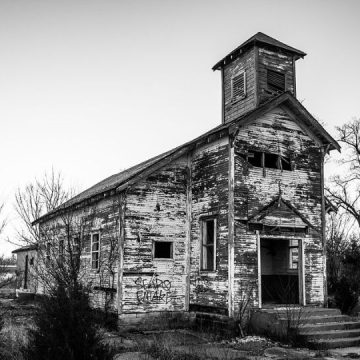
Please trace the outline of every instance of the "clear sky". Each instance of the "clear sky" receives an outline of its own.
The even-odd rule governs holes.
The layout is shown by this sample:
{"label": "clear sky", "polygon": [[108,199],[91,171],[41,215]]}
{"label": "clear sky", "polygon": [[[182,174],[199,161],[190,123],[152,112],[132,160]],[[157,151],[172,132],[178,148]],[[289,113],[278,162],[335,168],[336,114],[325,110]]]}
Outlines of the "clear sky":
{"label": "clear sky", "polygon": [[[67,182],[81,191],[110,175],[189,140],[212,128],[220,123],[220,74],[210,69],[216,62],[256,32],[261,31],[309,54],[297,63],[297,96],[314,116],[327,124],[327,130],[332,134],[335,126],[360,116],[360,40],[360,0],[254,0],[250,1],[234,0],[57,0],[0,0],[0,118],[1,126],[0,157],[1,161],[0,200],[5,201],[9,223],[5,236],[13,236],[13,226],[17,224],[13,208],[14,190],[53,168],[61,171]],[[13,247],[0,239],[0,253],[8,253]]]}

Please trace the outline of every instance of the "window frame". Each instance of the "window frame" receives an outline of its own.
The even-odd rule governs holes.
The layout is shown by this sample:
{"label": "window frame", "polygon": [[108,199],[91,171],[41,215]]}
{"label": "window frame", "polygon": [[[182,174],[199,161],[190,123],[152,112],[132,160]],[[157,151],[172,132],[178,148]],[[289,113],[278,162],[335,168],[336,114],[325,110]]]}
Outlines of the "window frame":
{"label": "window frame", "polygon": [[[231,99],[232,103],[234,103],[241,100],[245,98],[247,94],[246,89],[246,72],[245,70],[241,70],[232,75],[231,80]],[[242,74],[243,76],[243,94],[241,95],[234,95],[234,79]]]}
{"label": "window frame", "polygon": [[[174,241],[172,240],[153,240],[152,245],[152,257],[153,261],[173,261],[174,259]],[[170,253],[171,257],[167,258],[165,258],[155,257],[155,245],[161,243],[170,243]]]}
{"label": "window frame", "polygon": [[[289,240],[288,249],[288,266],[289,270],[296,271],[298,271],[299,267],[299,255],[300,243],[299,245],[300,240],[296,239],[291,239]],[[293,250],[297,250],[297,261],[293,261],[293,253],[292,255]],[[293,245],[292,243],[293,241],[297,241],[297,245]],[[295,263],[297,264],[295,268],[294,266],[294,262]]]}
{"label": "window frame", "polygon": [[[200,220],[200,271],[203,272],[216,272],[217,268],[217,262],[216,264],[217,256],[216,258],[217,244],[217,217],[211,216],[207,217],[201,217]],[[204,245],[204,227],[208,221],[213,221],[214,225],[213,237],[213,243],[209,245]],[[213,247],[213,267],[211,268],[208,267],[204,268],[204,259],[206,256],[207,259],[207,253],[205,255],[204,248],[207,250],[207,249],[211,247]]]}
{"label": "window frame", "polygon": [[[91,246],[90,250],[91,254],[91,270],[95,271],[99,271],[100,270],[100,266],[101,244],[101,235],[100,231],[95,231],[91,233]],[[98,249],[97,250],[93,250],[93,247],[94,243],[93,239],[96,234],[98,237],[98,242],[97,240],[98,245]],[[95,260],[93,259],[93,255],[96,255],[97,253],[97,259]],[[94,260],[96,264],[97,262],[97,266],[95,268],[94,265]]]}

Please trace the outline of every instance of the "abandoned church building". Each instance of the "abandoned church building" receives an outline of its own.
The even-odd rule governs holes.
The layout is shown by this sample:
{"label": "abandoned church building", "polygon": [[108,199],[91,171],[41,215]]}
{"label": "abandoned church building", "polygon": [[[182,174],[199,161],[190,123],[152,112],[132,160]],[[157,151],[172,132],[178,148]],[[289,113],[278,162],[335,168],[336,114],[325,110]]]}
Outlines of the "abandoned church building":
{"label": "abandoned church building", "polygon": [[[99,302],[111,293],[111,306],[121,319],[190,312],[210,312],[234,317],[244,296],[250,296],[253,307],[258,308],[289,302],[301,305],[323,306],[326,298],[325,229],[326,199],[324,195],[324,155],[340,148],[338,144],[296,98],[296,61],[305,57],[305,53],[261,33],[257,33],[214,65],[221,75],[222,97],[222,119],[218,126],[191,141],[106,179],[74,197],[58,208],[36,220],[36,226],[43,227],[55,222],[64,214],[72,212],[85,217],[95,208],[91,228],[79,235],[83,238],[81,259],[93,290],[93,300]],[[106,264],[110,245],[115,238],[116,259],[112,269]]]}

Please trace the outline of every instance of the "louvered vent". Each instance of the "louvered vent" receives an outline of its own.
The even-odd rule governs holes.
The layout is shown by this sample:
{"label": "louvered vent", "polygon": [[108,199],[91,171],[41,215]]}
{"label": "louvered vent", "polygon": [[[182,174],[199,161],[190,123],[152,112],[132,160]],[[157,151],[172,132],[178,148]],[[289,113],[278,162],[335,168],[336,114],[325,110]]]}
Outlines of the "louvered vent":
{"label": "louvered vent", "polygon": [[246,93],[246,80],[245,73],[244,71],[240,73],[239,73],[232,78],[232,101],[236,101],[241,99],[245,97]]}
{"label": "louvered vent", "polygon": [[267,69],[267,79],[268,89],[275,92],[284,92],[285,90],[285,75],[286,74]]}

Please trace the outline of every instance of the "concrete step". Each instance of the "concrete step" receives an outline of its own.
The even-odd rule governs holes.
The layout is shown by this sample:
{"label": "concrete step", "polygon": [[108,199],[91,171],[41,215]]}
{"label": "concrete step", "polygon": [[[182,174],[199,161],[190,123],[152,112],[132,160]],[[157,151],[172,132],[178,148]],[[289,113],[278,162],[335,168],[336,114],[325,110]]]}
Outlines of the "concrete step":
{"label": "concrete step", "polygon": [[320,350],[339,348],[348,347],[359,346],[360,344],[360,337],[352,337],[348,338],[327,339],[317,340],[307,342],[308,346],[314,349],[322,349]]}
{"label": "concrete step", "polygon": [[277,315],[281,317],[286,317],[288,313],[289,314],[295,314],[299,312],[300,313],[302,317],[309,316],[335,315],[341,315],[341,311],[339,309],[327,308],[305,307],[299,308],[293,307],[295,308],[290,308],[282,309],[284,308],[276,309],[262,309],[261,311],[265,313],[273,314]]}
{"label": "concrete step", "polygon": [[299,328],[300,334],[305,334],[309,332],[323,331],[338,330],[360,329],[360,321],[346,321],[342,322],[330,322],[326,323],[310,324],[305,324],[300,326]]}
{"label": "concrete step", "polygon": [[308,341],[321,340],[332,339],[347,338],[360,337],[360,328],[356,329],[344,330],[339,330],[317,331],[313,331],[306,333],[300,334],[304,339]]}
{"label": "concrete step", "polygon": [[[327,323],[340,322],[344,322],[349,320],[349,317],[345,315],[327,315],[321,316],[321,315],[301,317],[299,318],[295,315],[290,318],[296,323],[303,324],[320,324]],[[281,317],[278,319],[282,322],[286,322],[289,320],[285,317]]]}

